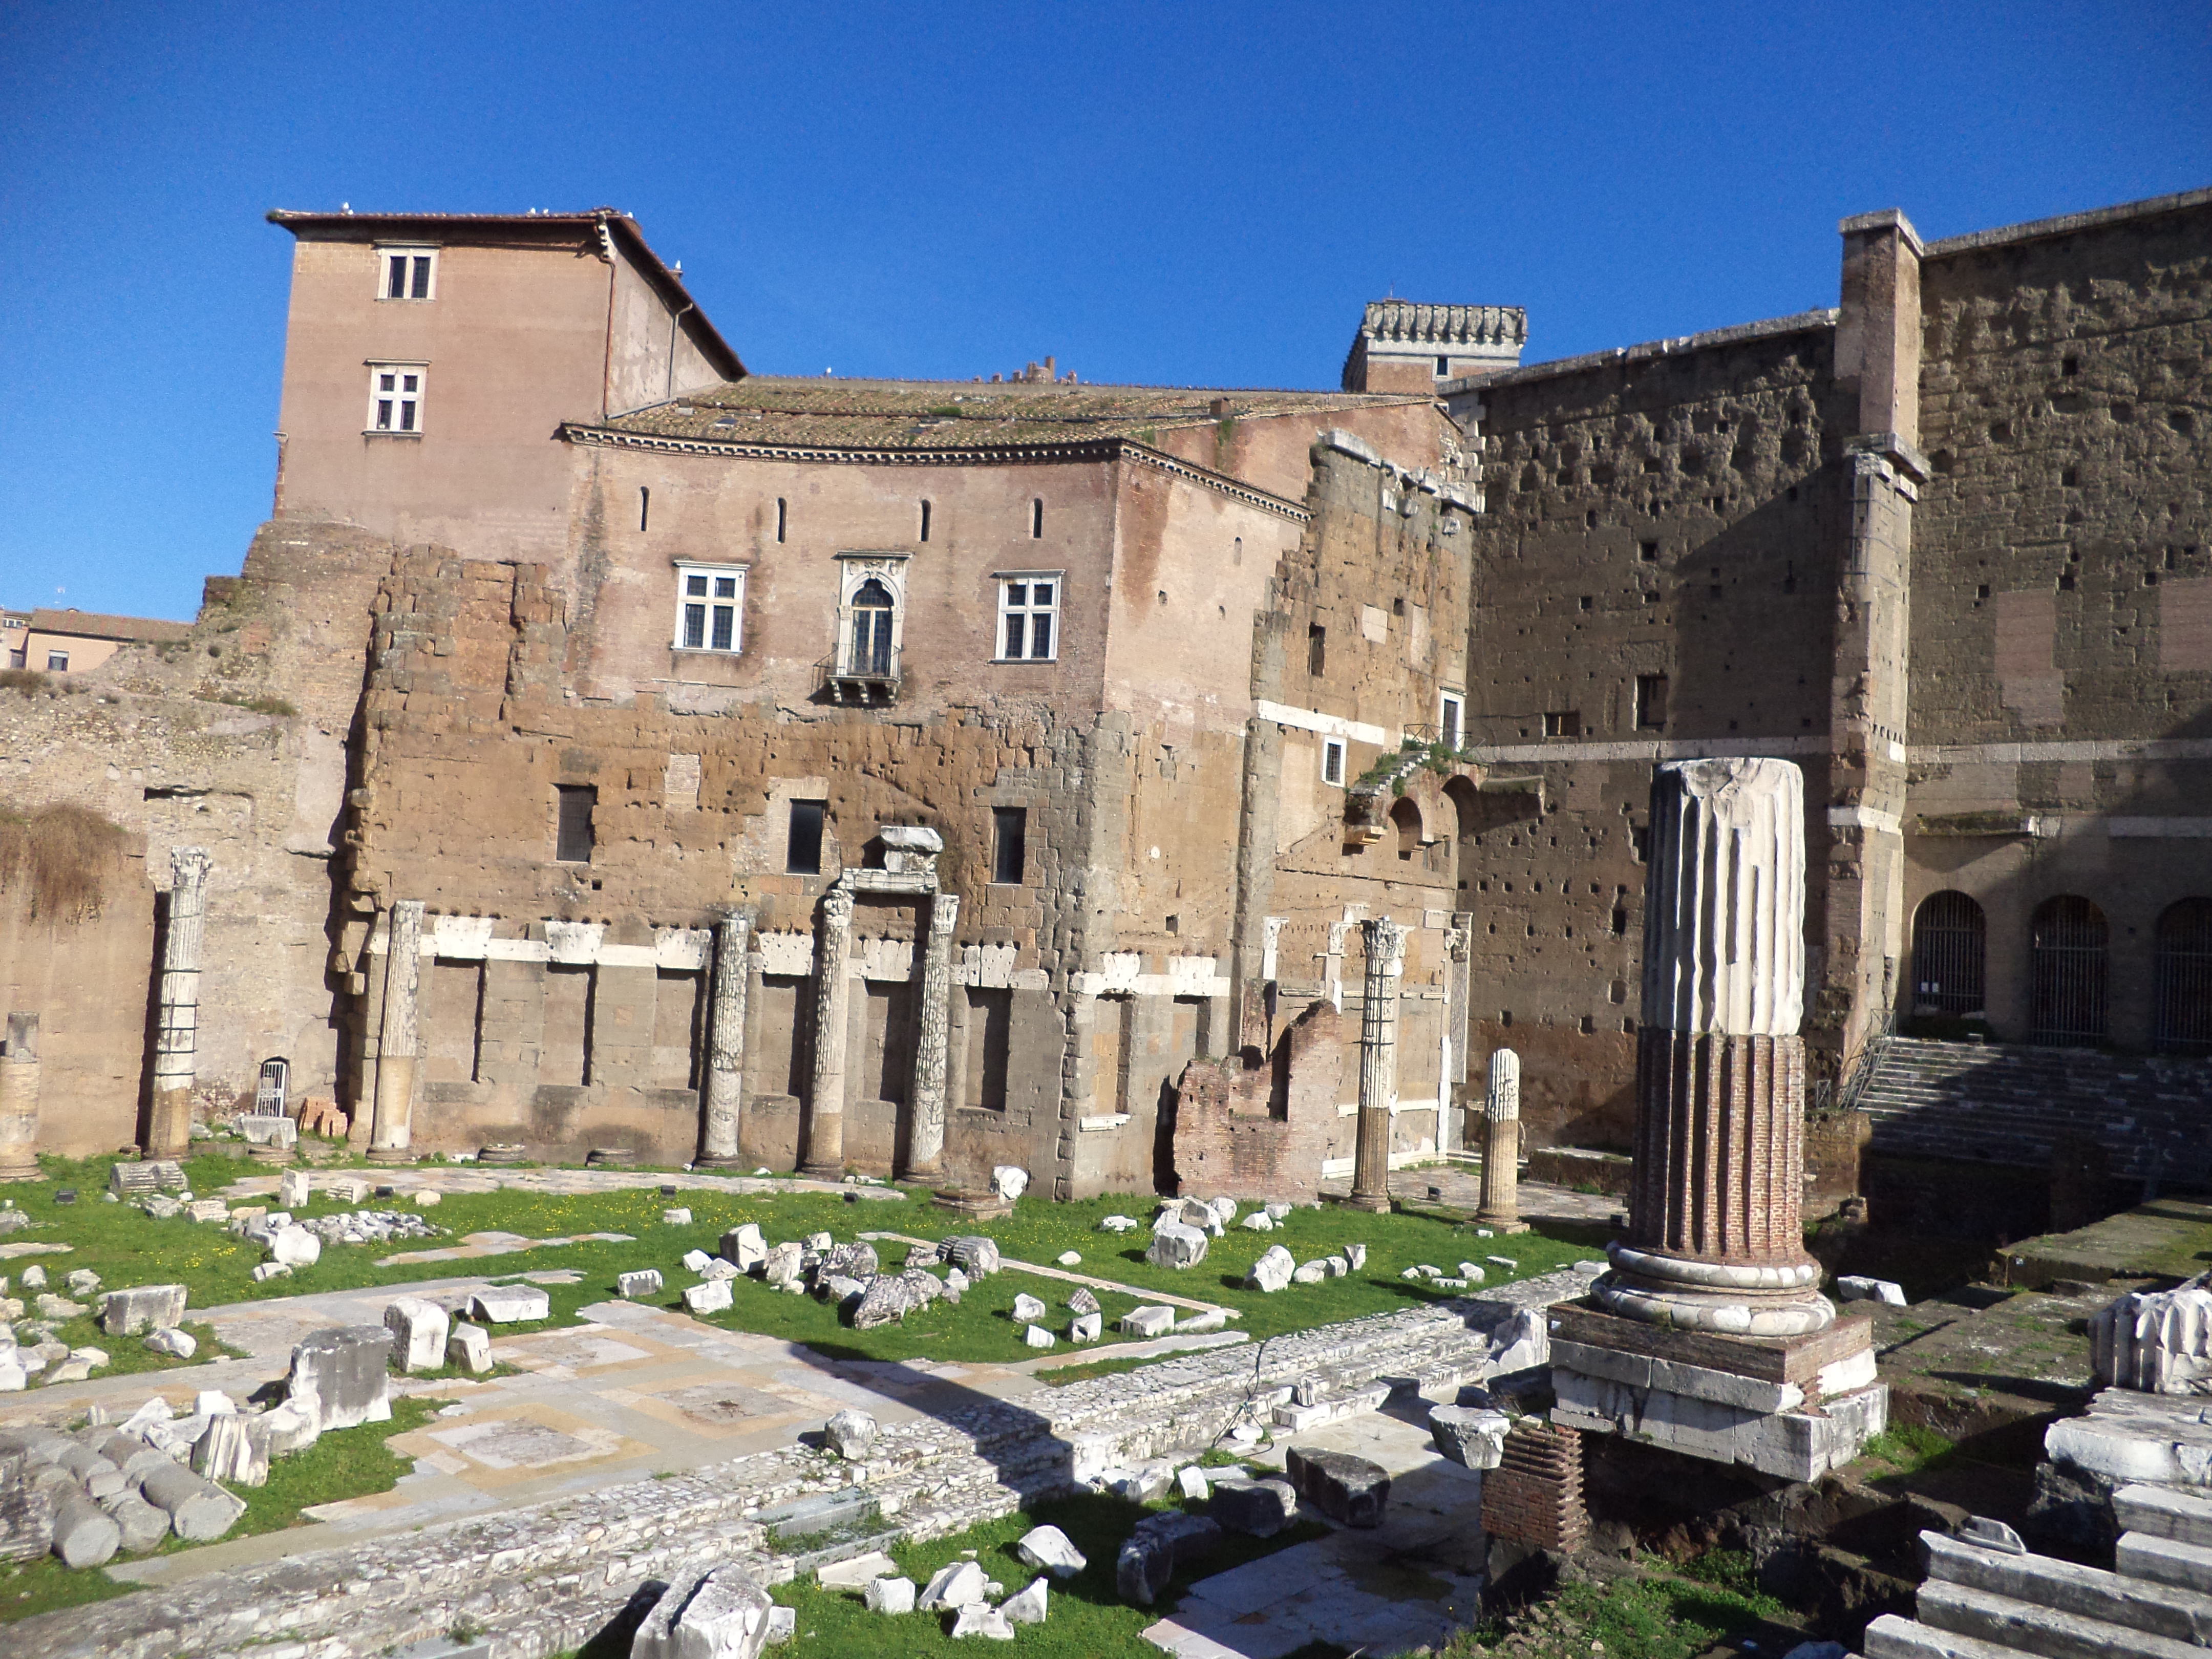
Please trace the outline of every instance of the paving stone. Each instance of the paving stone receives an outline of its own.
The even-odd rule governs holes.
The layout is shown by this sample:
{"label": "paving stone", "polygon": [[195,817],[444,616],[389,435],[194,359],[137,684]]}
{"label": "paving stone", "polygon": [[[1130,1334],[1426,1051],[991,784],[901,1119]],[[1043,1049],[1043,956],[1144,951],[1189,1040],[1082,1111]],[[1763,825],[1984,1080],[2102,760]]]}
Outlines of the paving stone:
{"label": "paving stone", "polygon": [[816,1571],[817,1582],[828,1589],[863,1589],[878,1579],[891,1576],[896,1572],[896,1564],[890,1555],[877,1551],[822,1565]]}
{"label": "paving stone", "polygon": [[1446,1404],[1432,1407],[1429,1419],[1432,1438],[1437,1450],[1452,1462],[1473,1469],[1490,1469],[1498,1467],[1511,1420],[1502,1412]]}
{"label": "paving stone", "polygon": [[1321,1449],[1292,1447],[1285,1454],[1285,1472],[1301,1496],[1329,1517],[1352,1528],[1379,1527],[1390,1488],[1390,1476],[1380,1465],[1352,1454]]}
{"label": "paving stone", "polygon": [[1207,1513],[1225,1530],[1260,1538],[1273,1537],[1296,1519],[1297,1492],[1287,1480],[1224,1477],[1212,1480]]}
{"label": "paving stone", "polygon": [[472,1294],[470,1305],[472,1316],[494,1324],[543,1321],[551,1316],[550,1294],[540,1287],[527,1285],[486,1285]]}

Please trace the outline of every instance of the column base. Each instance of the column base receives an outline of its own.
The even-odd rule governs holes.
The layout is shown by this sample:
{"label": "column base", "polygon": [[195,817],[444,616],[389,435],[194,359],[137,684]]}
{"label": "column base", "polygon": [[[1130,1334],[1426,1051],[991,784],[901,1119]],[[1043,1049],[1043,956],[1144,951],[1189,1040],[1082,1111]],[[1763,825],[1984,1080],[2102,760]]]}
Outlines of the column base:
{"label": "column base", "polygon": [[413,1164],[418,1161],[418,1156],[410,1148],[380,1148],[371,1147],[365,1154],[366,1160],[374,1164],[386,1166]]}
{"label": "column base", "polygon": [[1374,1214],[1389,1214],[1393,1207],[1392,1200],[1387,1196],[1352,1194],[1338,1198],[1334,1200],[1340,1207],[1353,1209]]}
{"label": "column base", "polygon": [[735,1154],[702,1156],[694,1159],[692,1166],[695,1170],[744,1170],[750,1167],[759,1167],[756,1163]]}
{"label": "column base", "polygon": [[1607,1248],[1613,1268],[1592,1285],[1592,1299],[1613,1315],[1670,1329],[1745,1337],[1778,1338],[1808,1335],[1828,1328],[1837,1317],[1835,1307],[1816,1290],[1823,1270],[1809,1257],[1758,1263],[1714,1261],[1641,1250],[1616,1241]]}
{"label": "column base", "polygon": [[1476,1224],[1487,1228],[1498,1234],[1516,1234],[1528,1231],[1531,1224],[1513,1216],[1495,1216],[1485,1212],[1478,1211],[1474,1218]]}
{"label": "column base", "polygon": [[42,1178],[42,1173],[34,1156],[27,1152],[19,1153],[0,1153],[0,1182],[37,1181]]}
{"label": "column base", "polygon": [[804,1178],[842,1183],[845,1174],[844,1164],[840,1162],[829,1164],[806,1164],[801,1165],[797,1172]]}

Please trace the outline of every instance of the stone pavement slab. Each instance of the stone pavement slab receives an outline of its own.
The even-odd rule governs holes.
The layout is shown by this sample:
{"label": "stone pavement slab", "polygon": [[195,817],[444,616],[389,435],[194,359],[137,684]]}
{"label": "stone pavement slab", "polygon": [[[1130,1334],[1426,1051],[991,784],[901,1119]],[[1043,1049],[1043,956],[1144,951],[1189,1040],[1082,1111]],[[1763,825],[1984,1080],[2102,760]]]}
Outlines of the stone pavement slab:
{"label": "stone pavement slab", "polygon": [[[570,1196],[674,1186],[680,1190],[753,1195],[783,1192],[850,1195],[863,1200],[902,1202],[906,1195],[896,1188],[793,1178],[739,1176],[672,1171],[553,1168],[522,1169],[471,1164],[422,1164],[418,1165],[312,1170],[311,1183],[315,1191],[326,1191],[340,1181],[368,1180],[376,1186],[389,1186],[401,1196],[422,1188],[446,1194],[486,1194],[505,1188]],[[273,1196],[279,1191],[280,1174],[244,1176],[218,1194],[228,1202]]]}

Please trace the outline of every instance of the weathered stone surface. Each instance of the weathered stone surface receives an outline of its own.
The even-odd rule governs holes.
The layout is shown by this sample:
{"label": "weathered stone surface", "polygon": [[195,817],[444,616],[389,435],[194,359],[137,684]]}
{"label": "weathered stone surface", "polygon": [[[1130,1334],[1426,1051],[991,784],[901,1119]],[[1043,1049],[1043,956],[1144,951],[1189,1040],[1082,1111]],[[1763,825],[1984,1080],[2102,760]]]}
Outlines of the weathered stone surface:
{"label": "weathered stone surface", "polygon": [[295,1211],[305,1208],[312,1196],[311,1176],[307,1170],[288,1169],[281,1172],[279,1179],[279,1204],[283,1209]]}
{"label": "weathered stone surface", "polygon": [[1012,1316],[1017,1323],[1031,1323],[1046,1318],[1049,1313],[1048,1306],[1040,1298],[1024,1293],[1017,1296],[1012,1305]]}
{"label": "weathered stone surface", "polygon": [[142,1553],[158,1547],[170,1533],[170,1516],[148,1502],[135,1489],[124,1492],[102,1505],[118,1525],[122,1548],[132,1553]]}
{"label": "weathered stone surface", "polygon": [[1095,1314],[1100,1312],[1100,1305],[1095,1294],[1087,1287],[1079,1287],[1066,1299],[1066,1305],[1071,1312],[1079,1315]]}
{"label": "weathered stone surface", "polygon": [[757,1224],[748,1222],[725,1232],[720,1242],[719,1253],[722,1258],[733,1263],[743,1272],[749,1273],[765,1261],[769,1249]]}
{"label": "weathered stone surface", "polygon": [[52,1494],[52,1550],[69,1567],[80,1570],[100,1565],[112,1559],[123,1544],[119,1523],[81,1489],[65,1483]]}
{"label": "weathered stone surface", "polygon": [[945,1566],[931,1577],[916,1601],[917,1609],[924,1611],[962,1607],[984,1601],[986,1576],[981,1567],[974,1561],[961,1561]]}
{"label": "weathered stone surface", "polygon": [[1151,1515],[1139,1521],[1119,1553],[1116,1563],[1117,1591],[1124,1600],[1149,1607],[1164,1589],[1178,1568],[1205,1558],[1218,1547],[1223,1531],[1215,1520],[1171,1510]]}
{"label": "weathered stone surface", "polygon": [[972,1279],[993,1275],[1000,1270],[1000,1254],[995,1241],[985,1236],[960,1236],[945,1239],[944,1244],[950,1260]]}
{"label": "weathered stone surface", "polygon": [[959,1610],[951,1633],[955,1639],[975,1637],[1008,1641],[1014,1639],[1015,1633],[1010,1619],[1003,1610],[980,1602],[962,1607]]}
{"label": "weathered stone surface", "polygon": [[721,1280],[732,1279],[740,1276],[740,1270],[735,1263],[723,1257],[717,1255],[708,1257],[702,1265],[696,1270],[704,1279],[709,1280]]}
{"label": "weathered stone surface", "polygon": [[902,1577],[883,1577],[876,1579],[867,1585],[864,1593],[864,1603],[870,1612],[886,1614],[902,1614],[915,1611],[917,1590],[913,1581]]}
{"label": "weathered stone surface", "polygon": [[416,1297],[402,1297],[387,1305],[382,1322],[392,1335],[392,1357],[398,1360],[404,1374],[438,1370],[444,1367],[451,1321],[447,1310],[435,1304]]}
{"label": "weathered stone surface", "polygon": [[2126,1293],[2098,1312],[2088,1322],[2093,1367],[2099,1381],[2145,1392],[2179,1395],[2212,1394],[2212,1274],[2204,1274],[2168,1291]]}
{"label": "weathered stone surface", "polygon": [[1154,1337],[1167,1334],[1175,1324],[1175,1310],[1171,1308],[1146,1304],[1134,1309],[1121,1317],[1119,1327],[1126,1333],[1142,1337]]}
{"label": "weathered stone surface", "polygon": [[617,1294],[623,1298],[634,1300],[657,1295],[664,1289],[663,1276],[658,1269],[647,1268],[625,1272],[617,1275]]}
{"label": "weathered stone surface", "polygon": [[1001,1164],[994,1168],[991,1177],[992,1191],[1000,1198],[1009,1200],[1018,1200],[1027,1189],[1030,1179],[1027,1171],[1017,1166]]}
{"label": "weathered stone surface", "polygon": [[769,1285],[781,1287],[797,1283],[801,1276],[804,1252],[801,1244],[788,1242],[776,1244],[769,1250],[763,1261],[763,1278]]}
{"label": "weathered stone surface", "polygon": [[287,1401],[314,1426],[318,1433],[390,1419],[387,1364],[392,1340],[391,1332],[380,1325],[339,1328],[313,1332],[294,1348],[288,1383]]}
{"label": "weathered stone surface", "polygon": [[841,1457],[854,1461],[865,1458],[875,1443],[879,1431],[877,1421],[871,1414],[854,1409],[846,1409],[828,1419],[823,1431],[826,1444]]}
{"label": "weathered stone surface", "polygon": [[1207,1513],[1226,1531],[1261,1538],[1274,1536],[1296,1518],[1297,1492],[1287,1480],[1224,1477],[1212,1480]]}
{"label": "weathered stone surface", "polygon": [[1316,1260],[1296,1266],[1291,1276],[1293,1282],[1304,1285],[1321,1284],[1329,1276],[1325,1261]]}
{"label": "weathered stone surface", "polygon": [[1256,1260],[1247,1278],[1247,1287],[1270,1293],[1282,1290],[1291,1283],[1297,1265],[1290,1252],[1281,1245],[1273,1245]]}
{"label": "weathered stone surface", "polygon": [[633,1637],[630,1659],[754,1659],[767,1644],[772,1602],[766,1590],[740,1566],[726,1564],[702,1574],[687,1575],[672,1583]]}
{"label": "weathered stone surface", "polygon": [[1240,1224],[1246,1230],[1256,1231],[1272,1231],[1276,1224],[1273,1217],[1264,1209],[1258,1209],[1244,1217]]}
{"label": "weathered stone surface", "polygon": [[1451,1461],[1474,1470],[1498,1468],[1511,1420],[1503,1413],[1478,1407],[1440,1404],[1431,1410],[1429,1420],[1433,1441],[1440,1453]]}
{"label": "weathered stone surface", "polygon": [[1285,1455],[1285,1473],[1302,1497],[1329,1517],[1352,1528],[1378,1527],[1390,1490],[1390,1477],[1380,1465],[1351,1454],[1319,1449],[1291,1447]]}
{"label": "weathered stone surface", "polygon": [[489,1334],[481,1328],[464,1322],[457,1322],[452,1326],[447,1343],[448,1361],[474,1374],[481,1374],[491,1369],[493,1363]]}
{"label": "weathered stone surface", "polygon": [[1005,1601],[1000,1609],[1012,1623],[1033,1625],[1045,1622],[1048,1613],[1048,1587],[1047,1579],[1041,1576]]}
{"label": "weathered stone surface", "polygon": [[853,1589],[862,1589],[878,1578],[895,1572],[895,1563],[890,1556],[879,1550],[859,1556],[848,1558],[817,1566],[815,1576],[817,1583],[825,1587]]}
{"label": "weathered stone surface", "polygon": [[538,1286],[527,1285],[487,1285],[472,1294],[470,1305],[471,1316],[494,1324],[542,1321],[550,1316],[550,1300],[549,1293]]}
{"label": "weathered stone surface", "polygon": [[1194,1464],[1180,1469],[1176,1475],[1176,1484],[1182,1497],[1188,1501],[1205,1502],[1210,1495],[1210,1485],[1205,1471]]}
{"label": "weathered stone surface", "polygon": [[156,1159],[137,1162],[119,1162],[111,1166],[108,1188],[118,1197],[137,1197],[161,1191],[180,1192],[188,1190],[188,1183],[179,1164],[174,1161]]}
{"label": "weathered stone surface", "polygon": [[185,1312],[187,1291],[181,1284],[130,1287],[109,1291],[102,1303],[99,1318],[100,1328],[109,1335],[131,1335],[180,1323]]}
{"label": "weathered stone surface", "polygon": [[1099,1340],[1103,1335],[1103,1313],[1094,1311],[1079,1316],[1072,1321],[1069,1334],[1071,1341],[1079,1344],[1085,1344]]}
{"label": "weathered stone surface", "polygon": [[1032,1324],[1026,1327],[1024,1334],[1024,1342],[1030,1348],[1040,1350],[1048,1349],[1055,1346],[1056,1340],[1053,1334],[1041,1326]]}
{"label": "weathered stone surface", "polygon": [[944,1286],[933,1275],[915,1267],[896,1274],[881,1274],[869,1283],[852,1312],[852,1322],[855,1328],[871,1328],[890,1322],[902,1322],[908,1314],[923,1309],[944,1291]]}
{"label": "weathered stone surface", "polygon": [[213,1418],[194,1448],[191,1468],[209,1479],[233,1486],[258,1487],[266,1484],[269,1469],[265,1443],[258,1445],[248,1430],[249,1419],[233,1413]]}
{"label": "weathered stone surface", "polygon": [[1109,1214],[1102,1219],[1100,1226],[1102,1230],[1119,1233],[1125,1233],[1137,1229],[1141,1224],[1132,1218],[1117,1214]]}
{"label": "weathered stone surface", "polygon": [[1154,1266],[1181,1269],[1195,1266],[1205,1260],[1209,1244],[1209,1236],[1202,1230],[1171,1221],[1156,1229],[1146,1259]]}
{"label": "weathered stone surface", "polygon": [[1070,1577],[1083,1571],[1088,1562],[1060,1528],[1044,1524],[1024,1534],[1016,1546],[1017,1553],[1026,1565],[1063,1578]]}
{"label": "weathered stone surface", "polygon": [[836,1245],[824,1254],[816,1268],[817,1282],[833,1278],[865,1280],[877,1276],[880,1269],[878,1256],[873,1246],[862,1241]]}
{"label": "weathered stone surface", "polygon": [[1904,1306],[1908,1304],[1902,1286],[1893,1282],[1864,1276],[1845,1275],[1838,1277],[1836,1284],[1838,1298],[1844,1301],[1870,1300],[1896,1306]]}
{"label": "weathered stone surface", "polygon": [[274,1407],[252,1420],[270,1455],[282,1455],[312,1445],[320,1432],[313,1419],[289,1402]]}
{"label": "weathered stone surface", "polygon": [[140,1488],[145,1500],[168,1513],[172,1531],[188,1542],[206,1542],[224,1535],[244,1511],[245,1503],[205,1478],[179,1465],[151,1470]]}
{"label": "weathered stone surface", "polygon": [[152,1331],[144,1340],[144,1346],[150,1351],[185,1359],[194,1357],[197,1348],[197,1340],[186,1331],[174,1328],[166,1328]]}
{"label": "weathered stone surface", "polygon": [[710,1279],[684,1289],[682,1295],[687,1310],[696,1316],[726,1310],[732,1307],[734,1300],[732,1281],[726,1279]]}

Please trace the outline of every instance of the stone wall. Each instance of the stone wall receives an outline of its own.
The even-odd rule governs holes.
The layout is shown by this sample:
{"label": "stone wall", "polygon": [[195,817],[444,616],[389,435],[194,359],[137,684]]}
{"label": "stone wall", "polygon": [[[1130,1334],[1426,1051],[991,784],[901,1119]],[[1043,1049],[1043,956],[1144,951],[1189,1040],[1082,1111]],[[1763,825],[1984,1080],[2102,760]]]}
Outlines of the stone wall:
{"label": "stone wall", "polygon": [[1357,1065],[1356,1028],[1348,1050],[1344,1022],[1332,1004],[1316,1001],[1287,1026],[1262,1064],[1249,1054],[1188,1064],[1178,1080],[1173,1134],[1174,1193],[1202,1198],[1224,1193],[1254,1200],[1309,1202],[1322,1185],[1324,1164],[1353,1156],[1357,1119],[1341,1115],[1339,1103],[1357,1084],[1345,1074]]}

